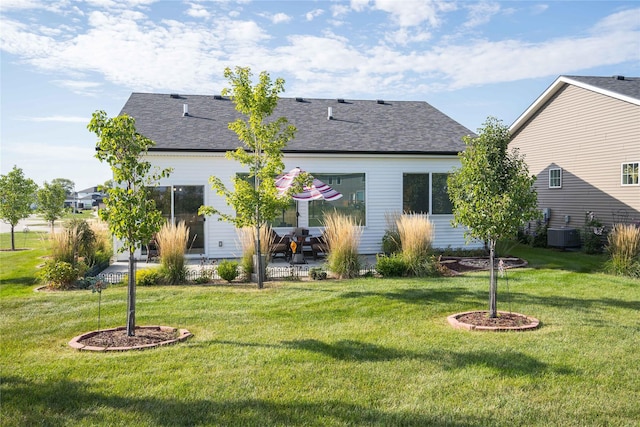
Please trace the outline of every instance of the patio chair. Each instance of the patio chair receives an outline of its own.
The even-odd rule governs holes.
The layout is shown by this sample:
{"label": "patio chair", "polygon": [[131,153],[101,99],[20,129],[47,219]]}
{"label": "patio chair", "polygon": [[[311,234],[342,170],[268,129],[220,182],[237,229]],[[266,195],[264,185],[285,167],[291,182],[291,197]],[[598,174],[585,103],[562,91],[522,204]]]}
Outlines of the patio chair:
{"label": "patio chair", "polygon": [[281,236],[277,234],[273,229],[272,232],[272,241],[270,249],[271,257],[275,258],[276,255],[282,253],[286,261],[289,261],[291,257],[290,240],[288,236]]}
{"label": "patio chair", "polygon": [[317,260],[320,253],[326,255],[329,251],[329,247],[326,240],[324,233],[317,237],[311,237],[310,242],[312,252],[314,260]]}
{"label": "patio chair", "polygon": [[147,252],[147,256],[146,261],[147,263],[154,258],[159,258],[160,254],[159,246],[156,239],[155,235],[154,235],[150,242],[146,245]]}

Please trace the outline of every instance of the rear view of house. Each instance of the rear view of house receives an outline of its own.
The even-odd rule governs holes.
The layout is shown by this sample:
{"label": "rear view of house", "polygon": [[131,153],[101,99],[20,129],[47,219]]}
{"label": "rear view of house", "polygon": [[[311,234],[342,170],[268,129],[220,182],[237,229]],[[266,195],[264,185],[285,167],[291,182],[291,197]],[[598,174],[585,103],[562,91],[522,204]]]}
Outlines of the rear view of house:
{"label": "rear view of house", "polygon": [[591,212],[606,226],[610,227],[615,223],[640,223],[640,78],[619,76],[601,77],[560,76],[510,127],[512,138],[511,146],[519,149],[524,156],[531,172],[537,176],[538,205],[548,217],[550,228],[581,228],[584,224],[586,213]]}
{"label": "rear view of house", "polygon": [[[465,247],[463,228],[451,228],[452,212],[446,186],[447,174],[460,164],[457,154],[465,148],[461,137],[473,133],[427,103],[414,101],[281,98],[273,117],[286,117],[297,129],[296,136],[283,151],[286,172],[298,166],[342,193],[343,197],[334,202],[319,200],[290,205],[271,225],[279,234],[286,234],[296,227],[306,227],[312,235],[319,235],[323,227],[323,215],[335,209],[356,218],[363,231],[359,249],[362,254],[379,253],[387,224],[387,215],[406,211],[428,213],[435,227],[435,247]],[[200,205],[211,205],[226,213],[234,214],[223,198],[214,192],[209,185],[209,176],[217,176],[230,188],[234,175],[248,173],[238,163],[226,158],[225,153],[242,145],[235,133],[227,125],[239,117],[232,102],[224,96],[133,93],[121,111],[135,118],[137,131],[154,141],[157,145],[148,151],[147,160],[161,168],[174,168],[170,177],[163,179],[153,192],[157,205],[169,221],[185,221],[190,230],[189,255],[215,258],[241,256],[237,232],[231,224],[197,215]]]}

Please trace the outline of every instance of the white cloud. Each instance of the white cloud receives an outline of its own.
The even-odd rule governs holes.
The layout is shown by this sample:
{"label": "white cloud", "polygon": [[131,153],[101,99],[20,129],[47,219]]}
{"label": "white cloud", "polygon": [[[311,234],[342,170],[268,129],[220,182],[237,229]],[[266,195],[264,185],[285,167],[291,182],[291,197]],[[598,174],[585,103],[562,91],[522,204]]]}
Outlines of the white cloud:
{"label": "white cloud", "polygon": [[501,7],[499,3],[495,2],[488,2],[475,3],[471,3],[466,7],[469,12],[469,17],[464,26],[468,28],[476,27],[488,23],[494,15],[501,11]]}
{"label": "white cloud", "polygon": [[314,10],[307,12],[305,16],[307,20],[307,21],[311,21],[320,16],[324,13],[324,10],[322,9],[314,9]]}
{"label": "white cloud", "polygon": [[190,3],[190,8],[184,13],[187,15],[196,18],[209,18],[211,15],[209,11],[201,5],[199,4],[192,3],[191,5]]}
{"label": "white cloud", "polygon": [[404,46],[410,43],[419,42],[423,42],[428,41],[431,37],[431,33],[427,31],[419,31],[421,30],[412,31],[409,28],[403,27],[394,32],[387,33],[385,36],[385,40],[398,45]]}
{"label": "white cloud", "polygon": [[[5,20],[0,38],[2,49],[42,70],[64,76],[53,82],[79,93],[94,93],[102,87],[89,84],[86,76],[98,73],[108,82],[138,91],[177,91],[187,93],[217,93],[227,83],[221,79],[224,66],[242,65],[293,78],[287,81],[287,91],[298,91],[299,96],[323,96],[381,93],[415,93],[417,87],[427,90],[456,89],[483,84],[557,75],[598,66],[640,60],[640,25],[637,21],[638,9],[624,11],[607,16],[585,33],[588,37],[567,37],[533,43],[525,40],[465,40],[458,43],[441,41],[416,51],[408,51],[387,47],[431,40],[431,34],[422,27],[437,22],[441,9],[433,3],[424,3],[429,7],[424,12],[416,11],[414,18],[409,19],[409,2],[372,1],[351,2],[351,8],[386,7],[401,27],[378,35],[378,39],[365,42],[359,38],[348,39],[326,31],[321,35],[294,34],[277,45],[271,45],[271,36],[254,21],[222,17],[217,20],[215,31],[203,23],[168,20],[154,23],[141,11],[93,12],[88,17],[88,29],[72,38],[66,28],[62,35],[22,22]],[[476,9],[472,22],[481,22],[497,10],[494,6],[486,7]],[[432,80],[427,87],[419,82],[425,75]]]}
{"label": "white cloud", "polygon": [[332,17],[336,18],[340,18],[343,17],[349,13],[351,9],[348,6],[340,4],[335,4],[331,6],[332,16]]}
{"label": "white cloud", "polygon": [[285,23],[290,22],[292,18],[284,13],[275,13],[271,18],[272,23],[275,24]]}
{"label": "white cloud", "polygon": [[390,14],[394,22],[401,27],[408,27],[417,26],[426,22],[432,27],[437,27],[441,24],[440,13],[455,10],[457,7],[454,2],[441,2],[430,0],[405,0],[401,1],[393,0],[373,0],[373,4],[368,0],[352,0],[351,5],[353,10],[360,12],[369,7],[374,10],[378,10],[386,12]]}
{"label": "white cloud", "polygon": [[545,12],[549,7],[549,5],[545,4],[537,4],[532,7],[532,13],[535,15],[541,14]]}
{"label": "white cloud", "polygon": [[17,117],[16,120],[24,121],[37,122],[48,122],[71,123],[82,123],[87,124],[91,119],[87,117],[71,116],[67,116],[53,115],[55,116],[35,117]]}

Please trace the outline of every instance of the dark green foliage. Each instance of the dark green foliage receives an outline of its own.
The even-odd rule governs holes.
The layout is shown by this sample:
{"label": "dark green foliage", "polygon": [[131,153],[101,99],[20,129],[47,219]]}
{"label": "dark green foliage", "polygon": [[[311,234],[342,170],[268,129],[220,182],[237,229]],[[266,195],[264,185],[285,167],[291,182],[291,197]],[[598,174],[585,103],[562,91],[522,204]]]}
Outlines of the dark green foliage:
{"label": "dark green foliage", "polygon": [[217,270],[220,277],[230,283],[237,278],[239,274],[238,267],[238,263],[235,261],[226,260],[222,260],[219,264]]}
{"label": "dark green foliage", "polygon": [[86,265],[82,263],[75,264],[75,266],[68,262],[49,259],[39,271],[38,274],[41,281],[51,289],[65,290],[74,287],[75,282],[80,278],[86,269]]}
{"label": "dark green foliage", "polygon": [[321,267],[314,267],[309,270],[309,274],[312,279],[315,280],[323,280],[327,278],[327,274],[325,270],[324,272]]}
{"label": "dark green foliage", "polygon": [[376,256],[376,271],[384,277],[401,277],[407,275],[408,267],[401,254],[395,253],[388,256]]}
{"label": "dark green foliage", "polygon": [[136,284],[140,286],[150,286],[162,284],[164,278],[162,272],[155,269],[144,269],[136,271]]}
{"label": "dark green foliage", "polygon": [[604,244],[606,237],[605,229],[601,221],[597,218],[593,212],[587,212],[585,215],[585,220],[584,227],[581,234],[582,246],[583,251],[588,254],[599,254],[603,252]]}
{"label": "dark green foliage", "polygon": [[533,247],[546,248],[548,244],[548,227],[546,223],[542,223],[538,222],[534,233],[531,237],[530,243]]}
{"label": "dark green foliage", "polygon": [[402,250],[400,236],[398,230],[386,230],[384,235],[382,239],[382,250],[384,254],[389,255],[397,253]]}

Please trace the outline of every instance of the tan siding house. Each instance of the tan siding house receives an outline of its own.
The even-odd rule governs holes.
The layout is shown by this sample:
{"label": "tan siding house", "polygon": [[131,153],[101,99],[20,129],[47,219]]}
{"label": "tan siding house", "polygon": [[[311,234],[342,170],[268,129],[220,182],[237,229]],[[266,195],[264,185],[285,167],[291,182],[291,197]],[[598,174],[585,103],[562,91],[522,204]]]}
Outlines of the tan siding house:
{"label": "tan siding house", "polygon": [[538,193],[538,204],[541,209],[549,209],[550,216],[548,225],[553,228],[567,227],[582,228],[586,212],[592,212],[607,226],[620,222],[640,223],[640,184],[638,179],[640,164],[640,79],[620,76],[606,77],[591,77],[561,76],[511,125],[512,147],[518,148],[525,158],[531,172],[537,176],[536,189]]}

